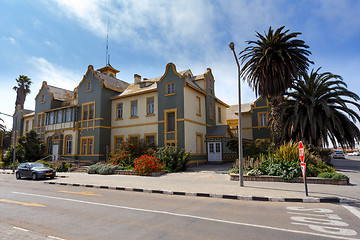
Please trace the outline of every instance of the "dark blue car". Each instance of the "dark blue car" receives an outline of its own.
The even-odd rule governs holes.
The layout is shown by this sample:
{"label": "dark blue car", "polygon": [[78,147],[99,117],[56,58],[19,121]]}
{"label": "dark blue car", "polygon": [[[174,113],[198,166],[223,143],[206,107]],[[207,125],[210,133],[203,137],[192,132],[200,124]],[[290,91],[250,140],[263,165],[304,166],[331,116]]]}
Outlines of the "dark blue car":
{"label": "dark blue car", "polygon": [[18,167],[16,173],[16,177],[17,179],[26,178],[31,178],[35,180],[39,178],[45,178],[47,177],[54,178],[56,174],[55,170],[46,166],[45,164],[36,162],[34,163],[21,163]]}

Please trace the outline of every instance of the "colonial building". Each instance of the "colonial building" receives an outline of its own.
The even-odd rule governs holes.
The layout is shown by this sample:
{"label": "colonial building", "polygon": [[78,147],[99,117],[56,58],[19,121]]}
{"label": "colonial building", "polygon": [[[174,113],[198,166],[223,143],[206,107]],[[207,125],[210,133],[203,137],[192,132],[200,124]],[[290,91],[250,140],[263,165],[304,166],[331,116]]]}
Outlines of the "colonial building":
{"label": "colonial building", "polygon": [[160,77],[147,79],[135,74],[133,83],[130,84],[115,77],[119,71],[108,65],[103,68],[96,70],[91,65],[77,87],[72,91],[48,85],[45,81],[36,97],[35,112],[18,115],[22,123],[18,133],[22,134],[33,128],[39,135],[46,145],[47,153],[55,157],[59,156],[76,159],[83,161],[93,161],[106,160],[109,155],[123,141],[127,139],[143,138],[148,142],[160,146],[176,146],[182,148],[191,153],[191,160],[199,162],[232,160],[231,153],[226,147],[226,142],[232,135],[226,119],[226,110],[229,106],[215,96],[214,79],[210,68],[202,75],[194,76],[190,70],[178,72],[174,64],[170,63],[166,66],[165,73]]}

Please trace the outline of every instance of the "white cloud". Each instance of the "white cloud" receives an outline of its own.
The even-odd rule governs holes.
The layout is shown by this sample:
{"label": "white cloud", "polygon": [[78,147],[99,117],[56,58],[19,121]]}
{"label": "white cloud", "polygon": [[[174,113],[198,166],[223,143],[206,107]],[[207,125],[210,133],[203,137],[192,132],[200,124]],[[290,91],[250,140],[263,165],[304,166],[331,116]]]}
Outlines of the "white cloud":
{"label": "white cloud", "polygon": [[43,81],[47,81],[48,84],[54,86],[62,88],[69,90],[73,90],[78,84],[82,78],[82,74],[78,72],[74,72],[73,70],[66,69],[60,66],[55,65],[43,58],[39,57],[30,57],[27,62],[33,66],[34,70],[31,74],[33,82],[37,84],[35,92],[36,90],[35,97],[37,92],[40,88]]}
{"label": "white cloud", "polygon": [[8,41],[12,44],[16,44],[16,40],[14,38],[10,37],[2,37],[3,40]]}

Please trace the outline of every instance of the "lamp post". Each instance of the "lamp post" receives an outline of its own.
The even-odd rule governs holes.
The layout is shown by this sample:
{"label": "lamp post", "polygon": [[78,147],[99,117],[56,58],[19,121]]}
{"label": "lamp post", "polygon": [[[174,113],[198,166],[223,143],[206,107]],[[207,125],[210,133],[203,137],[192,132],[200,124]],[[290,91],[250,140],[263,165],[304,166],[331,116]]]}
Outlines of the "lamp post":
{"label": "lamp post", "polygon": [[0,114],[2,114],[6,116],[14,118],[13,119],[13,124],[14,140],[13,155],[13,164],[12,169],[13,173],[15,172],[15,168],[16,152],[16,121],[17,119],[15,117],[8,114],[2,113],[0,111]]}
{"label": "lamp post", "polygon": [[231,43],[230,41],[229,46],[233,53],[237,64],[238,72],[238,95],[239,107],[238,112],[239,110],[238,119],[238,146],[239,156],[238,154],[239,160],[239,182],[241,187],[245,186],[244,185],[243,178],[243,164],[242,160],[243,156],[242,143],[242,133],[241,114],[241,88],[240,73],[241,73],[239,61],[238,61],[234,48],[235,45],[232,41]]}

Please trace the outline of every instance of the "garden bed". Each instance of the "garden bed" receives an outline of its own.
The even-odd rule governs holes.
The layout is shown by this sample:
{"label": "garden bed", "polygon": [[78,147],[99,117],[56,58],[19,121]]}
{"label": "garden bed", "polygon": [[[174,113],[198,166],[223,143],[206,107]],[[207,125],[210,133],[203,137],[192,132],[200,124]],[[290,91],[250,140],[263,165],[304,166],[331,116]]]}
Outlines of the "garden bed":
{"label": "garden bed", "polygon": [[[250,176],[244,175],[244,180],[247,181],[253,181],[274,182],[278,182],[299,183],[303,183],[303,178],[299,177],[300,178],[295,178],[290,180],[286,180],[276,176],[268,176],[264,175],[258,176]],[[311,177],[307,177],[307,183],[312,184],[321,184],[342,185],[348,185],[347,180],[345,179],[335,179],[323,178]],[[230,180],[233,181],[239,181],[239,174],[229,174],[230,176]]]}
{"label": "garden bed", "polygon": [[[140,174],[138,172],[130,170],[116,170],[115,169],[114,174],[119,175],[129,175],[140,176]],[[164,172],[154,172],[149,175],[150,176],[155,177],[160,176],[166,173]]]}

